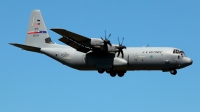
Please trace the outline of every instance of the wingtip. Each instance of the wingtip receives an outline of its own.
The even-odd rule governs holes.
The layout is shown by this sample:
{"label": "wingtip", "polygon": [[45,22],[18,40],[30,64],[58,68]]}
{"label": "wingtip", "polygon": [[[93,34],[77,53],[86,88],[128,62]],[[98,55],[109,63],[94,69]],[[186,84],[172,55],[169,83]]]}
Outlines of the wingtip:
{"label": "wingtip", "polygon": [[51,28],[50,30],[54,31],[55,30],[65,30],[61,28]]}
{"label": "wingtip", "polygon": [[9,43],[7,44],[14,45],[15,45],[15,43]]}
{"label": "wingtip", "polygon": [[13,46],[17,46],[16,47],[20,44],[16,43],[7,43]]}
{"label": "wingtip", "polygon": [[56,28],[51,28],[49,29],[53,31],[55,29]]}

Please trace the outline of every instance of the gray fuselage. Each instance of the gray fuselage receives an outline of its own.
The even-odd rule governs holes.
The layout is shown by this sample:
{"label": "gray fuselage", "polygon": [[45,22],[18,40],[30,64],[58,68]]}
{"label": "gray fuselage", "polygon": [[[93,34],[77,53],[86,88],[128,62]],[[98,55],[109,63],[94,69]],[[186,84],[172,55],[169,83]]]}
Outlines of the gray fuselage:
{"label": "gray fuselage", "polygon": [[[41,48],[41,53],[45,54],[54,59],[64,64],[75,69],[82,70],[88,70],[109,69],[112,67],[113,70],[119,71],[140,70],[156,70],[169,71],[173,69],[178,69],[183,68],[191,64],[192,64],[192,60],[185,55],[184,52],[179,49],[170,47],[127,47],[127,49],[123,49],[124,54],[124,58],[122,58],[120,54],[119,58],[115,53],[106,53],[102,55],[93,52],[85,53],[80,52],[70,47],[60,45],[56,44],[50,44],[49,46],[45,48]],[[180,51],[178,52],[174,52],[174,50]]]}

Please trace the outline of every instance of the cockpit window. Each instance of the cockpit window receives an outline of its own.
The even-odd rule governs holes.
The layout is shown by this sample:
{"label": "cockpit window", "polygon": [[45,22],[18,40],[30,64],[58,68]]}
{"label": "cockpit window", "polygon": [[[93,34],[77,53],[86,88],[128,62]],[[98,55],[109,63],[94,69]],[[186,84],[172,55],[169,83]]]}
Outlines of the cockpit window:
{"label": "cockpit window", "polygon": [[180,51],[176,49],[174,49],[173,52],[173,54],[181,54],[181,56],[186,57],[185,53],[182,51]]}
{"label": "cockpit window", "polygon": [[180,51],[180,54],[184,57],[186,57],[185,53],[182,51]]}
{"label": "cockpit window", "polygon": [[179,50],[175,49],[173,51],[174,54],[179,54],[181,52]]}

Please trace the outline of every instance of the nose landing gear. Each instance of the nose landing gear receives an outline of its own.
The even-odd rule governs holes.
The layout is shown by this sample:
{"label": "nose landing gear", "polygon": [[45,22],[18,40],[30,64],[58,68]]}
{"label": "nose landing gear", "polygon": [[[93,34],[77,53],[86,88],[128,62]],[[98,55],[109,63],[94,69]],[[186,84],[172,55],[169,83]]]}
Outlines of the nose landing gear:
{"label": "nose landing gear", "polygon": [[177,74],[177,70],[175,69],[171,70],[170,69],[170,73],[173,75],[176,75]]}

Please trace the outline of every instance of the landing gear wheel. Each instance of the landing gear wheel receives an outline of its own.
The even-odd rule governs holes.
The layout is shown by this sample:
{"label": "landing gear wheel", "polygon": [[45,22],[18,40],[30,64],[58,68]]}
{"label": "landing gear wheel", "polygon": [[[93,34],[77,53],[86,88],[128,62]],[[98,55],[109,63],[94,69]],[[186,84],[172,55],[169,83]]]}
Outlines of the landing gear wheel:
{"label": "landing gear wheel", "polygon": [[110,74],[110,70],[106,70],[106,73]]}
{"label": "landing gear wheel", "polygon": [[116,72],[110,72],[110,76],[113,77],[117,76],[116,75]]}
{"label": "landing gear wheel", "polygon": [[98,69],[98,71],[100,74],[104,73],[104,70],[100,69]]}
{"label": "landing gear wheel", "polygon": [[173,75],[176,75],[177,73],[176,69],[172,70],[169,72]]}
{"label": "landing gear wheel", "polygon": [[122,72],[118,73],[119,78],[120,77],[123,77],[125,73],[123,72]]}

